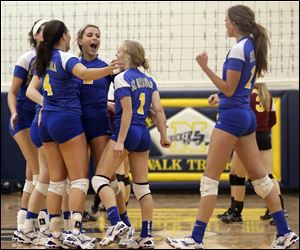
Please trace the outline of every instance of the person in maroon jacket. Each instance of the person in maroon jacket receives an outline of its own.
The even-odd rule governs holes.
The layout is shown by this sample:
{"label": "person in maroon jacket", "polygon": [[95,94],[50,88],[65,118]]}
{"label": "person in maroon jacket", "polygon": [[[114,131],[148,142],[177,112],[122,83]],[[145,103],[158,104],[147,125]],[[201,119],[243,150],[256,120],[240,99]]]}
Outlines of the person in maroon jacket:
{"label": "person in maroon jacket", "polygon": [[[276,123],[276,113],[273,99],[265,83],[255,83],[255,86],[251,95],[251,99],[250,104],[252,109],[256,116],[257,125],[256,130],[256,139],[260,152],[260,156],[268,174],[272,180],[280,197],[282,207],[284,210],[284,205],[280,190],[280,186],[277,180],[272,176],[272,154],[271,133],[271,129]],[[232,164],[231,171],[229,176],[231,189],[231,205],[229,209],[222,214],[216,215],[220,220],[226,223],[231,223],[235,222],[240,223],[242,222],[242,218],[241,214],[243,209],[246,186],[245,185],[246,170],[235,152],[234,151],[231,162]],[[269,220],[271,217],[268,208],[264,215],[260,216],[260,220]],[[214,95],[208,98],[215,98],[212,104],[218,101],[217,100]],[[274,225],[273,220],[271,220],[270,224]]]}

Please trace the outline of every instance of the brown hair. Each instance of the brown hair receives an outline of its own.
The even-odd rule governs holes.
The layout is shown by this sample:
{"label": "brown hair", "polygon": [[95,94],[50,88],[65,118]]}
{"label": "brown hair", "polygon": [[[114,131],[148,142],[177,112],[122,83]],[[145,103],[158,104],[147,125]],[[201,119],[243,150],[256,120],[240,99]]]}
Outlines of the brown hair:
{"label": "brown hair", "polygon": [[50,63],[50,62],[52,55],[52,50],[55,44],[57,44],[60,40],[63,35],[63,34],[68,32],[68,30],[64,23],[58,20],[52,20],[46,24],[43,31],[43,35],[44,41],[42,41],[38,47],[37,52],[36,67],[38,76],[41,77],[46,70]]}
{"label": "brown hair", "polygon": [[270,45],[270,41],[266,29],[260,25],[255,22],[255,13],[249,7],[241,5],[237,5],[229,8],[228,11],[228,16],[231,21],[237,26],[240,32],[244,35],[248,35],[252,34],[255,42],[256,70],[259,78],[263,72],[268,72],[268,64],[267,60],[268,48]]}
{"label": "brown hair", "polygon": [[129,55],[130,59],[130,66],[137,67],[138,67],[142,66],[145,70],[149,70],[150,69],[148,59],[145,58],[145,51],[142,45],[138,42],[129,40],[125,40],[122,45],[122,46],[124,50],[125,54]]}
{"label": "brown hair", "polygon": [[[39,20],[35,21],[29,33],[28,32],[28,37],[30,38],[28,38],[30,45],[30,46],[35,48],[37,45],[37,43],[34,37],[33,30],[34,26],[40,21],[43,19],[37,19]],[[37,31],[38,34],[40,32],[42,27],[45,26],[46,23],[43,23],[39,28]]]}
{"label": "brown hair", "polygon": [[77,44],[81,52],[79,56],[82,56],[82,47],[79,43],[79,39],[80,41],[83,37],[85,30],[90,27],[98,29],[100,33],[101,33],[101,32],[98,26],[90,24],[87,24],[84,28],[80,29],[77,33],[77,37],[76,38]]}

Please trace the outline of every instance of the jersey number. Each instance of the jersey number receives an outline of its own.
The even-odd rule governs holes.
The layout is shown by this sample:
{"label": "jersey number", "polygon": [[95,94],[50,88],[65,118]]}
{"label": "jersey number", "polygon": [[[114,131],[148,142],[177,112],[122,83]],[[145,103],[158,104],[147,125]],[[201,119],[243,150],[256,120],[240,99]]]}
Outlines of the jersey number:
{"label": "jersey number", "polygon": [[251,75],[249,81],[246,83],[245,88],[247,89],[251,89],[251,81],[252,81],[255,74],[256,68],[256,66],[253,66],[251,71]]}
{"label": "jersey number", "polygon": [[264,112],[265,110],[264,106],[262,105],[260,101],[260,97],[258,95],[256,98],[256,102],[259,103],[255,105],[256,110],[258,111],[256,112]]}
{"label": "jersey number", "polygon": [[140,101],[140,105],[137,111],[138,114],[143,115],[144,115],[144,108],[143,110],[145,103],[145,93],[141,93],[139,99]]}
{"label": "jersey number", "polygon": [[52,96],[53,94],[51,86],[49,80],[49,76],[47,73],[44,79],[43,85],[45,90],[46,91],[48,96]]}

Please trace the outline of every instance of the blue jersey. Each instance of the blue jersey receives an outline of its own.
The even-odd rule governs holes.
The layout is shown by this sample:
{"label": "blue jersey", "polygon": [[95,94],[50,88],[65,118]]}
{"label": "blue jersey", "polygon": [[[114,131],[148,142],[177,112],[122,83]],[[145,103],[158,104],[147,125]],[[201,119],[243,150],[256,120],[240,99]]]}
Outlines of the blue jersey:
{"label": "blue jersey", "polygon": [[115,105],[115,109],[114,126],[119,127],[121,122],[122,108],[120,101],[122,97],[126,96],[130,96],[132,101],[132,116],[131,125],[145,125],[145,121],[150,111],[152,100],[152,95],[154,91],[157,91],[157,86],[153,79],[145,74],[134,68],[131,68],[117,75],[114,80],[115,94],[114,92]]}
{"label": "blue jersey", "polygon": [[81,61],[75,56],[57,49],[52,50],[52,57],[48,68],[43,76],[43,91],[44,101],[43,106],[44,110],[51,111],[60,111],[73,113],[77,114],[81,114],[80,93],[79,89],[80,81],[72,73],[73,67]]}
{"label": "blue jersey", "polygon": [[234,93],[231,97],[226,97],[223,93],[219,93],[220,102],[219,103],[219,108],[227,108],[240,106],[245,107],[249,107],[250,103],[250,97],[256,78],[256,68],[255,47],[254,40],[250,37],[244,37],[234,45],[228,54],[224,63],[223,68],[223,80],[226,81],[227,77],[227,70],[233,70],[241,72],[241,77],[237,87]]}
{"label": "blue jersey", "polygon": [[[85,81],[81,82],[83,83],[80,88],[80,99],[82,107],[82,109],[89,108],[90,105],[95,106],[107,108],[107,98],[110,85],[113,79],[111,75],[95,80]],[[96,57],[96,58],[90,61],[84,60],[86,59],[81,58],[81,63],[88,68],[101,68],[106,67],[108,66],[108,62],[102,58]]]}
{"label": "blue jersey", "polygon": [[36,52],[35,50],[31,50],[20,57],[16,63],[13,74],[13,76],[17,77],[23,80],[23,81],[17,95],[17,105],[23,106],[22,107],[22,108],[28,111],[33,111],[34,113],[34,109],[35,103],[26,97],[26,91],[29,84],[28,80],[28,76],[31,71],[33,70],[32,68],[36,58]]}

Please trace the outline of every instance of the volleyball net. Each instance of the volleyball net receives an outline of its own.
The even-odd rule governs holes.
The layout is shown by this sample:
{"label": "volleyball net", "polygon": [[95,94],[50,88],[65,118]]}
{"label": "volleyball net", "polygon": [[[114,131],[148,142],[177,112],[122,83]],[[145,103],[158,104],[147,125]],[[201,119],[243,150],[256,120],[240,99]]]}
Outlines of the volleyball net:
{"label": "volleyball net", "polygon": [[195,60],[196,55],[206,50],[209,57],[209,65],[220,77],[225,56],[236,40],[226,37],[225,20],[226,11],[231,5],[242,4],[247,5],[256,12],[256,22],[264,26],[268,31],[271,42],[271,48],[268,53],[269,63],[269,72],[262,81],[268,82],[271,89],[279,89],[298,88],[299,80],[299,1],[224,1],[100,1],[96,2],[84,1],[1,1],[1,89],[10,86],[14,66],[18,58],[24,53],[29,50],[28,33],[36,20],[42,18],[49,19],[58,19],[64,22],[69,30],[72,38],[70,52],[78,54],[79,50],[75,41],[77,32],[87,24],[94,24],[100,27],[101,33],[101,46],[99,52],[101,56],[110,59],[114,58],[118,46],[126,39],[139,41],[144,47],[146,51],[146,56],[149,60],[151,69],[150,73],[158,83],[160,89],[182,90],[197,89],[213,89],[214,87],[200,69]]}

